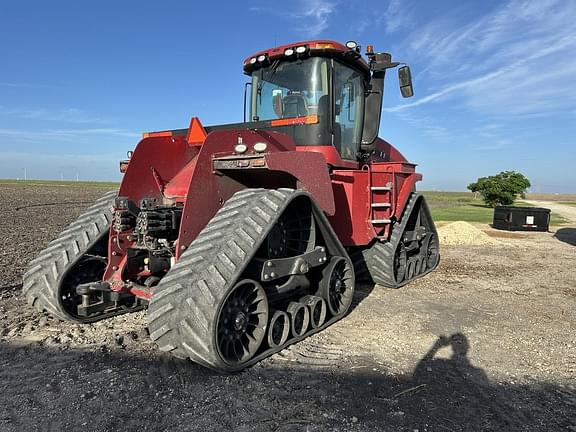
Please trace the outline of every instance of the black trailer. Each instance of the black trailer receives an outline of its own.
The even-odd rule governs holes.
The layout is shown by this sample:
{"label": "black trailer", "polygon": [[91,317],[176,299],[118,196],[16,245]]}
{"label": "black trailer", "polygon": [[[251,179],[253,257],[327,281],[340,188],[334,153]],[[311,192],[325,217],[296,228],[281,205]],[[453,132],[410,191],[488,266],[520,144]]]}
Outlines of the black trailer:
{"label": "black trailer", "polygon": [[493,228],[512,231],[548,231],[550,219],[550,209],[545,208],[529,207],[500,206],[494,209]]}

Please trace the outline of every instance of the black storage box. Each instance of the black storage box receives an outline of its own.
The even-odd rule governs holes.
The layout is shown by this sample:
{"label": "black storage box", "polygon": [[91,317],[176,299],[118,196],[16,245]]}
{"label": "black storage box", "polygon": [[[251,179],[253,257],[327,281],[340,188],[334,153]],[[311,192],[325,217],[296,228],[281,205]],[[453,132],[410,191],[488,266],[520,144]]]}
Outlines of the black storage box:
{"label": "black storage box", "polygon": [[545,208],[527,207],[502,206],[494,208],[493,228],[512,231],[548,231],[550,219],[550,209]]}

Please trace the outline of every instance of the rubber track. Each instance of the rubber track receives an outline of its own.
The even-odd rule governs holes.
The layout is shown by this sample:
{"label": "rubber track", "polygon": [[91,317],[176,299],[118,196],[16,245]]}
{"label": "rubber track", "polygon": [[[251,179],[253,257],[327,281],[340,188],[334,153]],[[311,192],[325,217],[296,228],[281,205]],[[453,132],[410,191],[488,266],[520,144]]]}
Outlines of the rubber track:
{"label": "rubber track", "polygon": [[[420,277],[421,277],[434,270],[438,264],[433,268],[426,271],[411,279],[404,280],[400,283],[396,283],[393,270],[394,254],[404,232],[414,206],[418,200],[422,195],[418,193],[413,193],[410,198],[404,210],[400,223],[393,226],[392,232],[389,242],[384,242],[376,241],[373,245],[350,255],[354,265],[357,280],[368,281],[390,288],[399,288]],[[431,227],[433,232],[437,237],[437,234],[434,226]]]}
{"label": "rubber track", "polygon": [[112,207],[118,191],[110,191],[98,200],[84,213],[78,219],[72,223],[33,260],[29,264],[29,268],[23,277],[23,292],[29,304],[33,306],[39,311],[46,311],[56,318],[66,321],[85,322],[94,321],[101,318],[95,318],[91,320],[76,319],[68,314],[61,306],[58,292],[60,283],[67,270],[109,230],[112,218]]}
{"label": "rubber track", "polygon": [[[248,189],[237,193],[225,203],[158,285],[149,305],[148,316],[150,335],[162,351],[170,352],[180,358],[186,358],[218,371],[231,372],[242,369],[271,354],[267,351],[238,366],[232,366],[224,362],[219,355],[214,335],[220,305],[241,274],[280,215],[294,198],[305,193],[291,189],[268,190],[264,189]],[[302,339],[314,332],[309,332],[303,336],[289,341],[274,351],[278,351],[289,344]],[[336,320],[332,319],[316,331],[318,331]]]}

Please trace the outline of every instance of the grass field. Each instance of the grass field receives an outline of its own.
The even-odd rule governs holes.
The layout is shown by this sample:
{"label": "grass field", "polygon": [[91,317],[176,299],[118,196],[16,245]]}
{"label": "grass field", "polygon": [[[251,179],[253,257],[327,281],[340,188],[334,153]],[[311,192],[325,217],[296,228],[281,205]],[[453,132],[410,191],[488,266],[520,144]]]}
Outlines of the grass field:
{"label": "grass field", "polygon": [[[439,192],[423,191],[431,210],[433,218],[437,221],[463,221],[470,222],[491,223],[493,219],[493,209],[485,206],[480,197],[475,198],[471,192]],[[26,180],[0,179],[0,184],[6,184],[26,186],[86,187],[117,188],[120,183],[112,182],[70,181],[48,180]],[[529,194],[526,199],[534,199],[554,201],[560,201],[564,204],[576,206],[576,195],[534,194]],[[557,225],[567,222],[564,218],[552,212],[551,225]],[[516,202],[517,206],[530,206],[529,204],[522,202]]]}
{"label": "grass field", "polygon": [[[493,208],[485,206],[480,197],[474,198],[473,194],[469,192],[430,192],[424,191],[423,193],[427,200],[432,213],[433,219],[437,221],[463,221],[470,222],[491,223],[493,219]],[[551,219],[551,225],[559,225],[567,222],[564,218],[552,212]],[[530,207],[531,205],[527,203],[519,201],[514,205]],[[539,195],[540,199],[545,199],[546,195]]]}
{"label": "grass field", "polygon": [[544,194],[528,193],[526,195],[526,199],[530,200],[553,201],[561,202],[567,204],[571,202],[573,205],[576,201],[576,194]]}

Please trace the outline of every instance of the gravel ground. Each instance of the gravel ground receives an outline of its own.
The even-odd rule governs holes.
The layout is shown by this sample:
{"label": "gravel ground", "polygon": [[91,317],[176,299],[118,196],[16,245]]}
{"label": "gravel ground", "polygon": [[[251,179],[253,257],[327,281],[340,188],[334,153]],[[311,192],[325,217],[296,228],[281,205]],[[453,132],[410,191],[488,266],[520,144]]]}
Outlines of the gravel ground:
{"label": "gravel ground", "polygon": [[[568,237],[556,237],[551,233],[527,233],[515,237],[480,226],[494,238],[505,237],[501,245],[447,246],[442,249],[442,261],[438,271],[397,291],[360,285],[351,314],[329,328],[239,374],[224,376],[158,352],[148,338],[144,311],[85,326],[59,322],[30,310],[21,294],[21,277],[26,265],[52,237],[106,190],[0,185],[0,237],[3,241],[0,251],[0,431],[122,430],[355,431],[470,431],[474,430],[539,431],[543,430],[576,431],[576,309],[575,242],[567,241],[576,230],[576,221],[563,229]],[[64,204],[14,209],[18,206],[48,203]]]}

